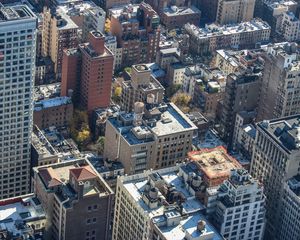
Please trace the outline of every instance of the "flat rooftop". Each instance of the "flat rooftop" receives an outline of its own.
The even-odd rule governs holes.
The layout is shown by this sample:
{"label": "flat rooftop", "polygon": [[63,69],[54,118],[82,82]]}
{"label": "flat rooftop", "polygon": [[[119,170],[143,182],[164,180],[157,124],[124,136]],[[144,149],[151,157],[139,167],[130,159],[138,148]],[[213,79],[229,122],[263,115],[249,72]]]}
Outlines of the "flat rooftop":
{"label": "flat rooftop", "polygon": [[[133,126],[133,113],[120,113],[118,117],[112,118],[107,119],[122,135],[127,142],[131,145],[140,144],[154,141],[154,135],[158,137],[183,132],[196,130],[197,128],[189,118],[183,113],[172,103],[168,103],[166,106],[165,111],[160,112],[160,110],[155,108],[154,110],[162,115],[159,120],[155,119],[145,119],[155,121],[154,126],[148,126],[142,125],[138,129]],[[142,138],[138,138],[136,134],[146,136]]]}
{"label": "flat rooftop", "polygon": [[258,129],[260,129],[264,132],[271,138],[284,150],[288,153],[290,153],[293,151],[299,151],[300,147],[300,115],[293,115],[295,116],[291,116],[277,119],[270,120],[270,121],[266,120],[261,122],[257,124]]}
{"label": "flat rooftop", "polygon": [[57,152],[56,151],[47,139],[40,129],[39,130],[37,126],[33,126],[33,131],[31,136],[32,144],[35,149],[38,153],[40,157],[45,158],[56,156],[57,156]]}
{"label": "flat rooftop", "polygon": [[61,106],[69,104],[72,104],[71,98],[69,97],[63,96],[65,97],[59,97],[37,101],[35,103],[34,111],[40,111],[44,109]]}
{"label": "flat rooftop", "polygon": [[[216,240],[220,240],[224,239],[222,237],[214,227],[211,223],[209,223],[205,216],[199,213],[196,213],[180,221],[180,223],[176,226],[165,226],[159,227],[159,224],[161,220],[166,221],[166,220],[159,217],[154,218],[153,220],[156,225],[161,233],[165,238],[167,240],[180,240],[185,239],[187,235],[193,237],[190,239],[202,239],[201,236],[204,239]],[[199,231],[197,228],[197,225],[199,221],[203,221],[206,223],[203,231]]]}
{"label": "flat rooftop", "polygon": [[31,19],[36,19],[36,15],[32,12],[28,6],[24,5],[16,5],[12,6],[8,6],[2,7],[0,9],[0,23],[3,22],[14,21],[18,20]]}
{"label": "flat rooftop", "polygon": [[182,7],[172,6],[163,9],[163,13],[170,17],[173,16],[184,15],[199,14],[200,17],[201,11],[199,9],[193,6],[189,7]]}
{"label": "flat rooftop", "polygon": [[34,91],[34,100],[37,101],[41,100],[46,99],[57,97],[61,96],[60,95],[61,87],[61,83],[52,83],[54,84],[50,84],[35,86]]}
{"label": "flat rooftop", "polygon": [[[46,220],[46,216],[44,211],[39,200],[33,194],[29,194],[29,195],[18,197],[0,201],[0,229],[6,229],[10,232],[16,235],[22,236],[24,231],[25,232],[31,229],[30,223],[39,220]],[[19,227],[15,226],[19,223]]]}
{"label": "flat rooftop", "polygon": [[269,30],[271,29],[269,25],[265,22],[259,19],[254,19],[248,22],[244,22],[237,24],[233,24],[221,26],[214,24],[210,24],[205,26],[205,28],[201,28],[192,24],[185,24],[185,30],[190,34],[195,36],[200,39],[210,38],[218,36],[229,35],[238,34],[244,32],[251,32],[265,30]]}
{"label": "flat rooftop", "polygon": [[238,161],[228,154],[226,149],[224,147],[220,146],[212,149],[203,149],[199,151],[193,151],[189,153],[188,154],[188,158],[192,161],[194,161],[202,172],[206,175],[208,179],[212,179],[222,177],[229,177],[230,175],[230,170],[233,169],[237,169],[242,168],[242,167]]}
{"label": "flat rooftop", "polygon": [[168,106],[167,111],[163,112],[162,116],[160,121],[157,121],[156,126],[151,128],[151,130],[155,135],[160,136],[172,134],[176,132],[183,132],[189,130],[196,130],[197,128],[187,116],[179,110],[175,104],[169,102]]}
{"label": "flat rooftop", "polygon": [[[197,173],[197,169],[187,169],[188,165],[182,164],[177,166],[154,171],[147,171],[143,173],[135,175],[121,177],[125,188],[129,194],[151,219],[153,223],[163,236],[168,240],[181,240],[188,236],[195,238],[202,236],[209,237],[214,240],[223,239],[215,228],[207,220],[202,213],[205,208],[190,190],[189,185],[185,183],[183,175],[188,176],[188,172],[191,171]],[[158,192],[158,203],[153,207],[146,201],[147,197],[149,184],[154,185]],[[172,198],[168,199],[171,194],[166,193],[161,189],[169,189],[168,191],[174,192],[183,199],[182,206],[182,211],[181,214],[176,206],[178,204],[173,202]],[[206,223],[203,231],[198,231],[197,228],[198,222],[202,220]],[[167,223],[171,220],[173,224]],[[152,201],[156,201],[153,197]]]}

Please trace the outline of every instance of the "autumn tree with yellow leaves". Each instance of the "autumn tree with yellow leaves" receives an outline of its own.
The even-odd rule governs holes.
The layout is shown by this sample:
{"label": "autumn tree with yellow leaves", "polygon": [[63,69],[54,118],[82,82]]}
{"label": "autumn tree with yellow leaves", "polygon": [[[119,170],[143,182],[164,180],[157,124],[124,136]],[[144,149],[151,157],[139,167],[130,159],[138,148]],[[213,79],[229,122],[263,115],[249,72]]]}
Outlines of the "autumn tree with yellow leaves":
{"label": "autumn tree with yellow leaves", "polygon": [[89,142],[91,137],[90,130],[88,123],[88,115],[85,111],[75,110],[74,113],[73,117],[70,123],[70,133],[72,138],[76,141],[79,146],[80,147]]}

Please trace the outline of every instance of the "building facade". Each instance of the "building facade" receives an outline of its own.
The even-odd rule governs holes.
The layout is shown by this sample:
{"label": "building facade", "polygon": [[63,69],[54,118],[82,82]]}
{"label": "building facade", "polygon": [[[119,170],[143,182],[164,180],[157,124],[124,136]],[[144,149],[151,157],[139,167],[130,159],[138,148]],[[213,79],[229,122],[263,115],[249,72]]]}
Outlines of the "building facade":
{"label": "building facade", "polygon": [[299,137],[299,123],[300,115],[293,115],[295,116],[281,118],[272,120],[265,120],[257,124],[257,129],[252,158],[251,163],[251,175],[256,178],[264,184],[264,192],[266,196],[266,217],[267,221],[266,226],[266,237],[273,239],[280,239],[280,233],[282,233],[286,230],[280,230],[282,217],[281,212],[285,210],[283,206],[284,190],[284,185],[287,180],[298,174],[299,170],[300,162]]}
{"label": "building facade", "polygon": [[231,24],[235,23],[251,21],[253,18],[255,2],[255,0],[219,0],[218,3],[216,22],[222,25],[227,24]]}
{"label": "building facade", "polygon": [[2,199],[28,193],[30,188],[30,159],[31,139],[33,111],[33,91],[35,72],[36,35],[37,19],[33,12],[27,6],[19,5],[11,7],[0,7],[0,16],[1,20],[0,25],[0,86],[1,91],[0,96],[0,165],[1,169],[0,192],[0,199]]}
{"label": "building facade", "polygon": [[45,229],[44,238],[57,240],[70,239],[78,240],[87,239],[99,239],[103,240],[108,239],[110,226],[111,222],[112,204],[114,193],[103,179],[87,160],[79,159],[81,160],[68,161],[64,163],[60,163],[34,168],[34,193],[39,200],[47,217],[47,221],[45,225]]}

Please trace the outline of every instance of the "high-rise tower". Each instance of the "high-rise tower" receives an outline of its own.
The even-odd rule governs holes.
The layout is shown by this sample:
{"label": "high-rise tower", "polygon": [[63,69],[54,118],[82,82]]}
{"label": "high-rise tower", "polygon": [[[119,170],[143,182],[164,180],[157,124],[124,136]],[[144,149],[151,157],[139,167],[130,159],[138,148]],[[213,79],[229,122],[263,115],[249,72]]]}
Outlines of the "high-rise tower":
{"label": "high-rise tower", "polygon": [[28,193],[30,185],[30,157],[33,105],[33,91],[36,48],[36,35],[37,19],[33,12],[26,6],[21,5],[17,5],[12,7],[0,7],[0,199]]}

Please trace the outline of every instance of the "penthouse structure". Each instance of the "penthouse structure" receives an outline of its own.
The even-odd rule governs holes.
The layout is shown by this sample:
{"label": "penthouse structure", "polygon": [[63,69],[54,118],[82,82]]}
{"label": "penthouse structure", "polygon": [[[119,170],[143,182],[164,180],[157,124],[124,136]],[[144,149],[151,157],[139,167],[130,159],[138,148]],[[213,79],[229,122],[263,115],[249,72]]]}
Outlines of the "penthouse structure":
{"label": "penthouse structure", "polygon": [[154,62],[159,45],[160,38],[160,34],[159,23],[160,20],[156,12],[152,9],[150,5],[143,2],[139,5],[130,5],[113,8],[109,11],[111,23],[110,30],[111,34],[117,37],[117,42],[119,47],[123,48],[122,61],[122,66],[129,66],[133,64],[149,62]]}
{"label": "penthouse structure", "polygon": [[293,115],[300,113],[300,102],[299,93],[300,87],[299,83],[300,79],[300,66],[299,55],[296,43],[288,43],[287,42],[264,46],[265,52],[263,56],[265,62],[264,66],[261,89],[261,94],[260,103],[258,107],[258,114],[257,118],[259,121]]}
{"label": "penthouse structure", "polygon": [[[300,163],[300,157],[299,138],[300,134],[299,130],[300,124],[300,115],[296,115],[292,116],[271,120],[266,120],[257,124],[257,128],[251,164],[251,175],[261,181],[264,185],[264,192],[266,196],[266,215],[267,219],[266,232],[266,237],[276,239],[280,239],[281,233],[286,232],[283,228],[289,228],[287,224],[282,225],[282,211],[285,210],[283,205],[284,193],[284,188],[286,181],[298,174]],[[283,214],[288,214],[287,212]]]}
{"label": "penthouse structure", "polygon": [[32,128],[34,80],[35,72],[37,19],[34,13],[26,5],[17,5],[9,7],[5,7],[1,5],[0,8],[0,103],[0,168],[1,175],[0,184],[0,199],[11,197],[28,193],[30,185],[30,159],[31,137]]}
{"label": "penthouse structure", "polygon": [[112,8],[113,7],[123,6],[129,4],[130,4],[130,0],[93,0],[93,2],[99,6],[107,11],[108,10]]}
{"label": "penthouse structure", "polygon": [[164,95],[164,87],[160,83],[151,73],[151,69],[147,65],[143,64],[133,65],[131,71],[131,80],[122,82],[121,108],[127,112],[132,112],[134,108],[134,104],[137,102],[145,102],[149,101],[154,104],[154,103],[158,104],[162,102]]}
{"label": "penthouse structure", "polygon": [[104,157],[113,161],[118,160],[124,165],[125,173],[130,174],[142,172],[146,169],[154,169],[171,166],[183,161],[188,153],[191,149],[193,135],[197,128],[173,103],[163,104],[154,104],[149,100],[146,105],[140,102],[136,103],[134,113],[125,113],[120,112],[118,116],[107,119],[105,138]]}
{"label": "penthouse structure", "polygon": [[88,238],[92,239],[108,239],[111,217],[113,192],[107,184],[88,161],[80,159],[63,163],[54,164],[43,167],[34,168],[34,192],[41,203],[47,217],[47,221],[45,225],[45,239],[76,239],[80,240]]}
{"label": "penthouse structure", "polygon": [[203,149],[199,151],[193,151],[188,154],[188,158],[195,163],[203,174],[202,178],[204,183],[208,187],[214,187],[218,186],[222,183],[229,178],[231,169],[237,169],[242,168],[238,161],[229,155],[224,147],[220,146],[210,149]]}
{"label": "penthouse structure", "polygon": [[189,240],[203,239],[222,240],[222,237],[206,218],[203,213],[204,207],[197,198],[196,195],[200,191],[201,177],[195,172],[190,171],[184,166],[174,166],[176,167],[167,168],[155,171],[147,171],[140,174],[129,176],[123,176],[117,179],[117,185],[114,222],[112,240],[131,239],[163,239],[170,240],[191,239]]}
{"label": "penthouse structure", "polygon": [[268,41],[270,36],[270,26],[265,22],[258,19],[253,19],[251,21],[233,25],[229,25],[221,26],[213,24],[208,25],[204,28],[200,28],[194,25],[190,24],[186,24],[184,27],[185,31],[190,37],[190,52],[200,55],[204,55],[213,54],[216,50],[224,48],[226,49],[231,48],[239,49],[248,48],[253,48],[259,42],[263,43]]}

